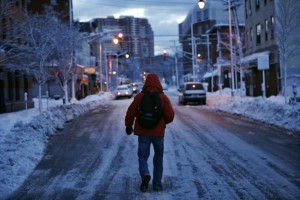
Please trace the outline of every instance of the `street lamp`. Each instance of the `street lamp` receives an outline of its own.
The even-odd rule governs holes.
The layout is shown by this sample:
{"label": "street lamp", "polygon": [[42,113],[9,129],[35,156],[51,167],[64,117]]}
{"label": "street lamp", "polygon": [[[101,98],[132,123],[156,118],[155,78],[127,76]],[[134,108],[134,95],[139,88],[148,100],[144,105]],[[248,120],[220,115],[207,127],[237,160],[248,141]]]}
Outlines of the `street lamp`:
{"label": "street lamp", "polygon": [[199,8],[202,9],[205,7],[205,1],[203,0],[199,0],[198,3]]}
{"label": "street lamp", "polygon": [[163,54],[166,55],[167,54],[167,50],[165,49],[163,49]]}
{"label": "street lamp", "polygon": [[[229,32],[230,48],[230,57],[231,73],[232,84],[231,87],[231,96],[234,96],[234,79],[233,70],[234,72],[233,67],[233,57],[232,38],[232,34],[231,17],[231,0],[228,0],[228,14],[229,28]],[[205,6],[205,0],[199,0],[198,4],[200,9],[203,9]]]}
{"label": "street lamp", "polygon": [[121,44],[121,43],[123,39],[123,33],[121,32],[117,34],[113,39],[113,43],[117,45],[117,44]]}
{"label": "street lamp", "polygon": [[[119,68],[118,64],[119,60],[119,56],[124,55],[125,55],[126,60],[128,57],[129,59],[129,54],[125,52],[121,53],[114,54],[116,55],[116,81],[118,86],[118,69],[119,71],[118,67]],[[124,36],[122,32],[119,32],[113,39],[113,43],[116,45],[122,45],[123,39]]]}
{"label": "street lamp", "polygon": [[[103,42],[107,41],[111,41],[111,37],[112,39],[114,34],[115,35],[119,31],[119,29],[117,30],[108,30],[101,32],[97,32],[97,34],[93,33],[94,34],[88,37],[93,37],[87,41],[93,43],[94,40],[97,40],[97,44],[95,45],[99,45],[99,49],[97,50],[99,53],[97,57],[99,68],[99,81],[100,89],[99,91],[100,93],[103,87],[102,84],[102,80],[103,62]],[[109,80],[108,72],[108,68],[106,68],[106,82],[107,91],[109,90],[108,85],[108,78]],[[118,35],[121,33],[120,31]]]}

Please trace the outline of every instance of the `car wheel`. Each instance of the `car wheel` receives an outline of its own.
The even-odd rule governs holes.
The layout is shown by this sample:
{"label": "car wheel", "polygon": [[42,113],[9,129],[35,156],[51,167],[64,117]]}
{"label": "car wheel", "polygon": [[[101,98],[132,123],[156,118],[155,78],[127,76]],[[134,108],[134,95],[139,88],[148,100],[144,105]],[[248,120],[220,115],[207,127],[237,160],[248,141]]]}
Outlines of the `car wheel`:
{"label": "car wheel", "polygon": [[188,103],[185,101],[183,101],[182,104],[185,105]]}
{"label": "car wheel", "polygon": [[203,100],[203,105],[206,105],[206,100]]}

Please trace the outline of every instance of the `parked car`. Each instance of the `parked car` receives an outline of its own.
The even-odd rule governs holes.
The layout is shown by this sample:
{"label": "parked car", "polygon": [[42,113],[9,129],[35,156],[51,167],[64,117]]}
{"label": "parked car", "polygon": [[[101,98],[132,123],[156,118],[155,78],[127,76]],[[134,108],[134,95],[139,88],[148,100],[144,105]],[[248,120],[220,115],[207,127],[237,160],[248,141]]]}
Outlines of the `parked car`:
{"label": "parked car", "polygon": [[133,92],[134,93],[136,93],[140,92],[141,89],[139,84],[137,83],[133,83],[131,84]]}
{"label": "parked car", "polygon": [[133,91],[131,86],[127,85],[119,85],[116,90],[116,99],[118,99],[124,97],[131,98],[133,95]]}
{"label": "parked car", "polygon": [[201,103],[205,105],[206,103],[206,91],[204,88],[202,83],[200,82],[187,82],[180,86],[179,90],[178,88],[179,94],[179,104],[181,104],[186,105],[188,102]]}

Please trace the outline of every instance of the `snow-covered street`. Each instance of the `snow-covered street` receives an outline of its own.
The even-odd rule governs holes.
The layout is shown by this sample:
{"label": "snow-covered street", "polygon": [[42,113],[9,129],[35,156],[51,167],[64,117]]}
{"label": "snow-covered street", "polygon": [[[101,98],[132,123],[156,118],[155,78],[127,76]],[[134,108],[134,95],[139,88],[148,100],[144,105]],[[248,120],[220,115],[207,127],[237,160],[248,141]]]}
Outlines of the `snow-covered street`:
{"label": "snow-covered street", "polygon": [[[142,195],[139,190],[140,179],[138,174],[136,148],[138,139],[134,136],[126,136],[124,129],[124,115],[131,100],[111,101],[108,95],[92,96],[78,103],[67,106],[52,107],[40,114],[29,111],[0,115],[1,170],[0,187],[1,198],[5,199],[22,184],[25,179],[29,176],[15,197],[21,199],[22,195],[27,194],[24,198],[61,199],[65,198],[82,199],[178,199],[186,198],[193,199],[203,198],[208,199],[299,199],[299,193],[299,140],[299,105],[282,105],[275,96],[266,101],[259,98],[233,98],[223,93],[208,94],[208,106],[177,106],[177,100],[176,91],[172,89],[166,92],[170,97],[174,106],[176,115],[174,123],[168,126],[165,141],[165,167],[164,176],[165,190],[160,193],[151,192]],[[241,115],[286,128],[282,130],[263,124],[241,119]],[[223,110],[236,114],[234,116],[214,111]]]}

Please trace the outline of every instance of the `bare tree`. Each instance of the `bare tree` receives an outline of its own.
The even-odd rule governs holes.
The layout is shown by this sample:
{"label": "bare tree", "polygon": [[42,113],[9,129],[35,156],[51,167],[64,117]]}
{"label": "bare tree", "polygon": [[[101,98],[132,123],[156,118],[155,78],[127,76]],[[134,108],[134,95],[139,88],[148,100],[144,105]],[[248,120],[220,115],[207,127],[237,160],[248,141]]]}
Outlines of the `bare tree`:
{"label": "bare tree", "polygon": [[49,74],[47,68],[49,67],[50,59],[52,56],[55,48],[54,41],[55,41],[59,31],[59,26],[62,22],[60,21],[58,16],[55,12],[48,8],[44,14],[35,15],[29,14],[25,14],[25,21],[24,19],[20,22],[15,24],[16,33],[18,33],[16,38],[7,48],[11,50],[7,54],[10,59],[7,63],[7,66],[14,69],[19,70],[25,71],[30,74],[34,76],[39,85],[39,110],[42,111],[41,95],[42,97],[42,84],[49,78]]}
{"label": "bare tree", "polygon": [[[285,103],[287,103],[287,65],[288,61],[295,57],[295,56],[299,56],[300,50],[299,46],[299,42],[300,20],[300,0],[278,0],[274,3],[276,3],[276,12],[275,31],[280,58],[280,65],[283,69],[284,83],[284,89]],[[295,41],[296,36],[298,36],[298,41]]]}
{"label": "bare tree", "polygon": [[58,80],[57,82],[59,83],[64,92],[65,96],[65,102],[68,103],[68,87],[69,83],[72,78],[72,75],[74,75],[74,70],[76,69],[74,61],[75,59],[75,50],[79,50],[83,47],[82,46],[83,39],[76,27],[70,27],[66,24],[60,24],[59,27],[59,32],[55,33],[54,49],[53,61],[51,61],[57,65],[58,73],[56,77]]}

